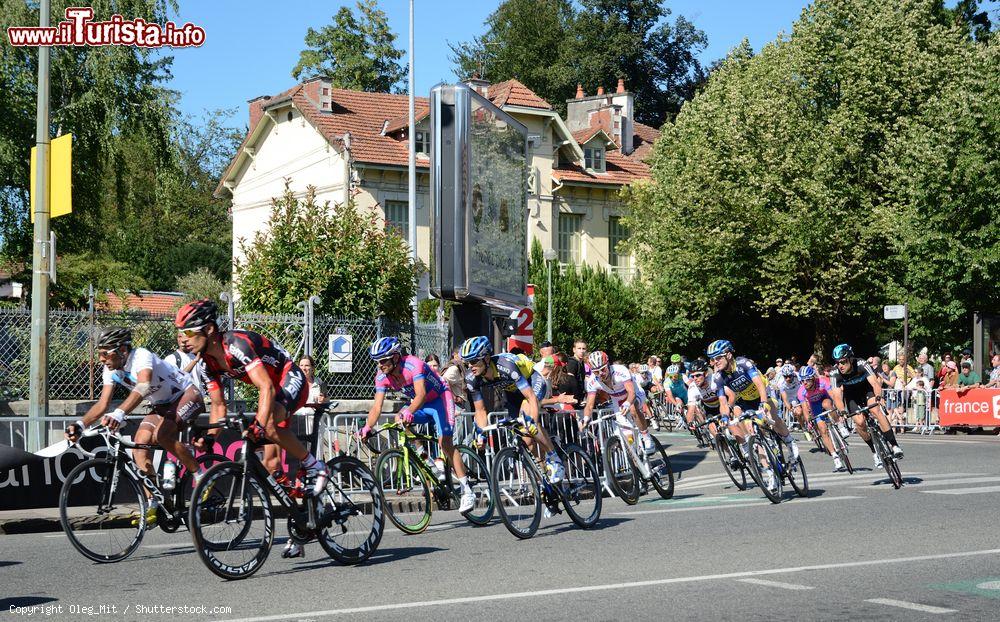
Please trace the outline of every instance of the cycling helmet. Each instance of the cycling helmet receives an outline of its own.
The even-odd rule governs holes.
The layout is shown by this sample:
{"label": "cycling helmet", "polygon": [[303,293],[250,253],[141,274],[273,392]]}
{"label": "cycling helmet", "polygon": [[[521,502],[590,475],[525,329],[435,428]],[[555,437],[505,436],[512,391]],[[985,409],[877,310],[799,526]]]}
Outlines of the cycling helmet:
{"label": "cycling helmet", "polygon": [[729,340],[721,339],[712,342],[708,347],[705,354],[710,358],[715,358],[723,355],[729,352],[734,352],[733,344]]}
{"label": "cycling helmet", "polygon": [[463,361],[468,362],[481,359],[491,355],[493,351],[492,344],[489,338],[485,336],[480,336],[467,339],[461,344],[459,351],[459,355]]}
{"label": "cycling helmet", "polygon": [[673,363],[679,363],[683,360],[682,359],[681,355],[676,353],[672,355],[671,356],[670,362]]}
{"label": "cycling helmet", "polygon": [[814,379],[816,378],[816,372],[814,368],[810,366],[804,366],[799,373],[799,379],[804,382],[807,380]]}
{"label": "cycling helmet", "polygon": [[115,350],[122,346],[131,347],[132,343],[132,333],[131,329],[124,327],[108,327],[103,330],[97,340],[97,347],[104,350]]}
{"label": "cycling helmet", "polygon": [[708,363],[700,359],[697,359],[691,363],[689,371],[693,373],[707,373],[708,369]]}
{"label": "cycling helmet", "polygon": [[669,365],[666,370],[666,374],[669,376],[676,376],[680,374],[680,369],[678,365]]}
{"label": "cycling helmet", "polygon": [[845,358],[854,357],[854,352],[851,346],[845,343],[846,344],[840,344],[834,347],[832,352],[832,356],[834,360],[839,360]]}
{"label": "cycling helmet", "polygon": [[211,323],[216,323],[218,310],[216,304],[210,300],[204,299],[189,303],[180,308],[177,313],[175,319],[175,327],[179,329],[199,329]]}
{"label": "cycling helmet", "polygon": [[376,361],[383,359],[400,352],[402,346],[398,338],[390,336],[381,338],[372,343],[368,353],[371,360]]}
{"label": "cycling helmet", "polygon": [[602,351],[598,350],[591,353],[588,358],[588,361],[592,370],[595,371],[608,367],[609,361],[607,354]]}
{"label": "cycling helmet", "polygon": [[793,365],[785,363],[779,370],[779,373],[783,376],[796,376],[796,371]]}

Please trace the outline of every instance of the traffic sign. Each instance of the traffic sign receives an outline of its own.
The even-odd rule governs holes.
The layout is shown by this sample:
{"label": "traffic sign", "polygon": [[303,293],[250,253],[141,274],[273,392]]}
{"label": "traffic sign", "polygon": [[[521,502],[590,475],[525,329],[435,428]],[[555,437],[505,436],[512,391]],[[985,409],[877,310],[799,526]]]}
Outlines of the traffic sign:
{"label": "traffic sign", "polygon": [[328,342],[328,369],[330,373],[352,373],[353,343],[353,339],[352,335],[338,334],[330,334]]}
{"label": "traffic sign", "polygon": [[886,305],[884,308],[884,319],[889,320],[896,320],[903,319],[906,315],[906,305]]}

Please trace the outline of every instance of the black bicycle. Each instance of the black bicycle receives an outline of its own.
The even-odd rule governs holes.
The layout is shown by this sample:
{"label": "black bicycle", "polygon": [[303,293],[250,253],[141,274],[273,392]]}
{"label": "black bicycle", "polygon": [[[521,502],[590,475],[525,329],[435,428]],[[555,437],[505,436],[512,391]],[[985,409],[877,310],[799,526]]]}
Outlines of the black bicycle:
{"label": "black bicycle", "polygon": [[[207,567],[215,574],[226,579],[244,579],[254,574],[264,563],[272,546],[275,520],[271,499],[272,494],[288,513],[287,528],[290,539],[300,545],[316,539],[329,556],[343,564],[355,564],[365,561],[377,550],[384,528],[384,499],[372,473],[360,460],[347,456],[338,456],[326,462],[331,475],[325,488],[317,496],[308,491],[299,500],[278,483],[262,464],[257,452],[267,441],[254,441],[246,435],[246,419],[240,414],[228,414],[224,421],[209,426],[232,429],[240,433],[244,441],[244,448],[238,460],[215,465],[203,475],[193,493],[189,516],[189,523],[196,551]],[[309,404],[315,411],[308,447],[315,447],[319,428],[318,421],[331,404]]]}
{"label": "black bicycle", "polygon": [[756,481],[756,475],[750,467],[749,462],[740,444],[723,420],[722,415],[716,415],[707,419],[703,425],[708,426],[715,424],[718,430],[714,442],[715,449],[724,469],[736,487],[742,491],[748,489],[747,476],[749,474],[752,481]]}
{"label": "black bicycle", "polygon": [[898,462],[893,455],[889,441],[879,426],[878,421],[872,411],[880,406],[876,403],[850,413],[852,417],[862,413],[865,417],[866,425],[872,441],[872,445],[884,468],[894,488],[899,489],[903,484]]}
{"label": "black bicycle", "polygon": [[[157,500],[156,525],[169,534],[176,531],[187,522],[187,502],[191,497],[193,476],[179,463],[173,489],[166,489],[163,474],[167,459],[162,460],[157,475],[152,478],[138,469],[126,451],[130,449],[163,450],[159,445],[135,443],[121,437],[121,428],[115,433],[101,425],[83,431],[82,437],[100,436],[105,444],[90,452],[77,445],[79,451],[89,457],[70,471],[62,487],[59,505],[61,525],[72,545],[87,558],[100,563],[117,562],[127,558],[137,549],[150,526],[147,514],[150,498]],[[210,467],[226,460],[223,455],[205,454],[195,458],[202,467]]]}
{"label": "black bicycle", "polygon": [[785,444],[770,426],[765,426],[763,420],[757,411],[753,410],[741,414],[739,421],[751,421],[753,433],[749,440],[749,461],[757,482],[768,499],[773,503],[780,503],[783,497],[782,490],[784,481],[788,482],[800,497],[808,497],[808,479],[801,457],[793,461],[785,455]]}

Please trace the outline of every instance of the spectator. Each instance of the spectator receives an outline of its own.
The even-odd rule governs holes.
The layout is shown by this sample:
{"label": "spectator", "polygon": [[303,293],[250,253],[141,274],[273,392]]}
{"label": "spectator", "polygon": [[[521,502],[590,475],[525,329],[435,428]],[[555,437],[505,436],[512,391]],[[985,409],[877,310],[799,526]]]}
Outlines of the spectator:
{"label": "spectator", "polygon": [[[899,382],[907,383],[916,376],[915,370],[907,364],[907,356],[905,353],[901,353],[896,366],[892,370],[890,377],[892,379],[893,375],[901,381]],[[895,384],[895,380],[891,381]]]}
{"label": "spectator", "polygon": [[964,348],[961,353],[961,359],[959,363],[960,367],[962,362],[969,361],[971,365],[972,359],[972,351],[968,348]]}
{"label": "spectator", "polygon": [[588,351],[586,342],[582,340],[578,340],[574,342],[573,351],[573,356],[567,362],[567,372],[575,378],[577,387],[575,393],[576,401],[582,403],[585,396],[585,381],[587,370],[586,360]]}
{"label": "spectator", "polygon": [[550,341],[543,341],[540,346],[539,352],[539,356],[543,358],[549,356],[553,356],[555,352],[555,348]]}
{"label": "spectator", "polygon": [[935,378],[934,368],[928,361],[928,356],[926,352],[922,352],[917,356],[918,371],[922,372],[922,376],[927,384],[926,388],[929,390],[933,388],[934,384],[934,376]]}
{"label": "spectator", "polygon": [[916,380],[916,390],[912,393],[913,414],[914,424],[919,427],[925,425],[927,421],[927,405],[929,394],[929,388],[925,386],[925,379],[920,378]]}
{"label": "spectator", "polygon": [[939,385],[941,389],[950,388],[956,388],[958,385],[958,367],[953,360],[948,360],[942,367],[943,374]]}
{"label": "spectator", "polygon": [[965,392],[980,385],[981,381],[980,375],[972,369],[972,360],[963,360],[960,365],[961,371],[957,378],[957,383],[960,388],[960,392]]}
{"label": "spectator", "polygon": [[[309,391],[307,403],[315,404],[327,402],[323,383],[314,375],[315,369],[315,364],[312,356],[306,355],[301,358],[298,364],[304,375],[309,383]],[[313,409],[308,409],[310,415]]]}
{"label": "spectator", "polygon": [[776,369],[780,369],[780,367],[784,364],[784,360],[781,358],[776,358],[774,368]]}
{"label": "spectator", "polygon": [[191,346],[185,345],[183,335],[178,333],[177,338],[178,348],[175,352],[163,359],[166,362],[177,369],[183,374],[187,376],[203,396],[207,396],[207,392],[203,388],[201,384],[201,374],[194,370],[201,360],[201,355],[191,355]]}
{"label": "spectator", "polygon": [[663,371],[659,364],[659,360],[657,356],[653,355],[650,355],[647,360],[647,364],[652,380],[653,387],[657,390],[662,390]]}
{"label": "spectator", "polygon": [[465,374],[465,368],[458,353],[458,348],[452,352],[452,357],[440,375],[448,384],[454,399],[456,410],[460,410],[467,409]]}
{"label": "spectator", "polygon": [[560,353],[555,356],[555,363],[550,380],[553,395],[562,398],[562,402],[565,410],[573,410],[576,402],[577,385],[576,378],[568,373],[567,369],[567,358],[565,354]]}
{"label": "spectator", "polygon": [[435,354],[430,354],[425,357],[425,361],[428,365],[435,373],[439,373],[440,365],[440,361],[439,357]]}
{"label": "spectator", "polygon": [[807,361],[807,366],[812,367],[815,369],[818,369],[818,365],[819,359],[816,354],[812,354]]}
{"label": "spectator", "polygon": [[1000,354],[994,354],[991,359],[992,369],[989,376],[989,381],[986,386],[989,388],[1000,388]]}

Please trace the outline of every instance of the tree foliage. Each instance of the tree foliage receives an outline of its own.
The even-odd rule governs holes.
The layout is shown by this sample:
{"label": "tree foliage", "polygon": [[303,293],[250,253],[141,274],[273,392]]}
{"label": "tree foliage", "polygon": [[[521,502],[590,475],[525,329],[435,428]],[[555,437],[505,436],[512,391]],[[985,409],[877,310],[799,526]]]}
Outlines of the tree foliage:
{"label": "tree foliage", "polygon": [[341,8],[333,18],[333,23],[318,30],[309,27],[305,39],[307,49],[302,51],[298,62],[291,72],[295,80],[324,74],[330,78],[334,87],[374,92],[398,92],[406,73],[399,62],[404,53],[395,46],[396,35],[389,28],[386,14],[378,8],[375,0],[357,0],[356,12],[345,6]]}
{"label": "tree foliage", "polygon": [[222,282],[212,271],[205,267],[201,267],[178,278],[173,290],[184,293],[184,297],[178,300],[175,306],[179,308],[188,302],[205,299],[215,300],[219,304],[224,304],[219,295],[223,292],[232,292],[231,284]]}
{"label": "tree foliage", "polygon": [[[997,289],[1000,203],[1000,87],[997,45],[973,42],[968,29],[942,18],[941,3],[933,0],[869,3],[858,0],[818,0],[805,10],[788,37],[778,38],[754,57],[746,43],[736,48],[657,141],[652,161],[652,183],[634,187],[630,193],[632,241],[661,305],[679,310],[682,321],[666,327],[680,338],[692,338],[728,318],[723,330],[749,338],[762,323],[788,327],[783,347],[824,351],[832,339],[873,342],[894,335],[899,328],[881,321],[881,305],[908,302],[911,308],[911,335],[932,345],[956,343],[968,329],[972,309],[996,308],[1000,295]],[[801,340],[804,325],[812,339]]]}
{"label": "tree foliage", "polygon": [[268,226],[249,241],[239,240],[244,258],[236,265],[237,283],[241,308],[247,311],[273,313],[297,313],[296,304],[317,294],[323,299],[316,311],[332,315],[363,317],[383,316],[390,320],[403,321],[411,317],[410,302],[415,292],[417,272],[410,260],[407,243],[394,230],[385,231],[371,214],[361,214],[353,203],[333,209],[316,203],[312,188],[301,201],[287,187],[285,194],[274,201]]}
{"label": "tree foliage", "polygon": [[671,11],[658,0],[581,0],[578,5],[567,0],[506,0],[486,21],[487,32],[471,41],[451,46],[456,71],[465,77],[477,71],[493,82],[516,78],[562,111],[565,99],[573,97],[578,82],[593,94],[598,86],[613,87],[619,78],[624,78],[630,91],[635,94],[636,120],[655,126],[674,116],[702,78],[702,70],[696,55],[708,44],[705,35],[683,16],[670,20]]}

